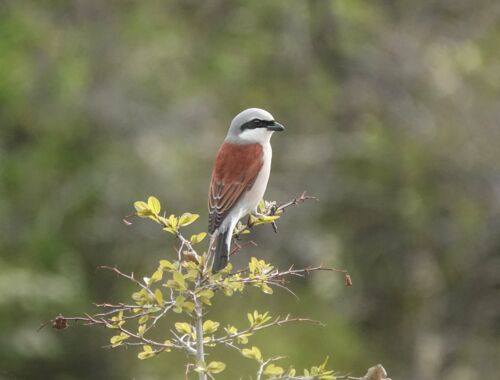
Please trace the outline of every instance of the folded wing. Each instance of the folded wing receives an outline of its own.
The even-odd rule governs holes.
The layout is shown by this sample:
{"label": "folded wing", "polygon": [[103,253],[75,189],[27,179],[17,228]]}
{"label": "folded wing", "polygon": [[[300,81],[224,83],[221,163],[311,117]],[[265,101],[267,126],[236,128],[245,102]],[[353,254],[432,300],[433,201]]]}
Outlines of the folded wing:
{"label": "folded wing", "polygon": [[263,164],[263,147],[259,144],[234,144],[225,142],[221,147],[218,153],[212,174],[208,200],[209,216],[209,233],[213,234],[217,228],[219,228],[227,215],[242,197],[253,185],[258,175]]}

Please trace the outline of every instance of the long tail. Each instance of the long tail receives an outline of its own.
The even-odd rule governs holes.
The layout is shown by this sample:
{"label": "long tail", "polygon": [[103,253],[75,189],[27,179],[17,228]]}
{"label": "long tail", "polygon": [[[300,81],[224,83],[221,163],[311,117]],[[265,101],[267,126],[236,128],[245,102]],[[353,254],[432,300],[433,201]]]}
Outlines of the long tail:
{"label": "long tail", "polygon": [[230,244],[230,240],[228,240],[228,235],[231,233],[232,236],[232,229],[228,228],[225,232],[220,232],[217,238],[215,252],[214,260],[212,268],[212,272],[215,273],[223,269],[227,266],[229,254]]}

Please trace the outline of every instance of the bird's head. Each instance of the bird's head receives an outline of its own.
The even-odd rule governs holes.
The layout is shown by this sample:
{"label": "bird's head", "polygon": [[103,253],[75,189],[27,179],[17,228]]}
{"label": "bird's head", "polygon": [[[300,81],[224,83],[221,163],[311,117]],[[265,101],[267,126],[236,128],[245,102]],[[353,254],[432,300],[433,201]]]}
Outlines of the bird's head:
{"label": "bird's head", "polygon": [[258,143],[263,144],[269,142],[274,131],[283,131],[285,128],[279,123],[275,121],[273,116],[268,112],[262,109],[256,108],[249,108],[236,115],[232,121],[227,135],[226,140],[235,143],[243,144],[254,143]]}

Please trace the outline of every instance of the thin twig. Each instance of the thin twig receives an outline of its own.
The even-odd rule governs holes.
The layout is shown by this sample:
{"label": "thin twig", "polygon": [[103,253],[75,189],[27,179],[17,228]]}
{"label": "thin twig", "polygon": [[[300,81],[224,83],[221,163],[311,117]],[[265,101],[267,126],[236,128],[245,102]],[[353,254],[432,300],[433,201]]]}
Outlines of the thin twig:
{"label": "thin twig", "polygon": [[125,278],[135,283],[145,290],[154,298],[154,294],[148,286],[139,281],[139,280],[135,279],[134,274],[128,275],[120,271],[117,267],[103,266],[98,266],[97,269],[104,269],[109,270],[114,272],[120,276]]}
{"label": "thin twig", "polygon": [[257,326],[253,326],[247,329],[240,331],[237,333],[228,335],[218,338],[212,340],[211,343],[221,343],[232,342],[235,338],[267,328],[273,326],[281,326],[281,325],[293,322],[306,322],[316,324],[322,327],[326,326],[322,322],[306,318],[297,318],[299,317],[291,318],[289,314],[285,318],[281,319],[279,316],[271,322]]}

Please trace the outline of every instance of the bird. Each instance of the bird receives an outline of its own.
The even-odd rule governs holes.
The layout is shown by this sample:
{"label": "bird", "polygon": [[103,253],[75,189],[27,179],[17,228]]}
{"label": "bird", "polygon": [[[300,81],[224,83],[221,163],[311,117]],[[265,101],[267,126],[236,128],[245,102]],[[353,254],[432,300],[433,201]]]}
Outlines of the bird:
{"label": "bird", "polygon": [[209,223],[208,230],[211,237],[209,253],[215,242],[215,249],[212,272],[216,273],[225,268],[228,263],[233,232],[238,221],[243,217],[253,212],[257,214],[257,207],[264,195],[270,174],[272,157],[272,151],[270,140],[274,132],[280,132],[285,130],[284,126],[276,121],[268,111],[258,108],[248,108],[237,114],[232,120],[227,134],[217,153],[211,176],[208,198]]}

